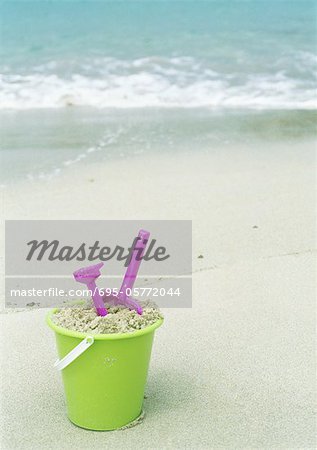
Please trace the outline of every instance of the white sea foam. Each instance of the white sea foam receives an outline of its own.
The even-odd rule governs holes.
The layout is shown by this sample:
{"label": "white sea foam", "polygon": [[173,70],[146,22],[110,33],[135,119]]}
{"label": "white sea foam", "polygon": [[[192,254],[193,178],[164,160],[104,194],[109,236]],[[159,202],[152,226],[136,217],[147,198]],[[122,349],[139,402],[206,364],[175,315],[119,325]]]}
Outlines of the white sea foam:
{"label": "white sea foam", "polygon": [[101,108],[113,108],[172,107],[187,108],[204,107],[208,108],[279,109],[316,109],[315,91],[316,87],[312,72],[315,60],[311,54],[302,53],[295,62],[302,72],[306,68],[309,73],[307,77],[291,76],[281,69],[273,73],[259,73],[246,75],[217,73],[210,67],[189,57],[179,58],[166,58],[154,57],[125,61],[112,58],[94,59],[82,62],[80,67],[74,66],[71,76],[66,76],[56,62],[52,61],[44,65],[35,67],[28,73],[19,74],[7,72],[0,76],[0,109],[60,108],[67,106],[87,106]]}
{"label": "white sea foam", "polygon": [[[113,132],[106,132],[100,140],[98,140],[94,146],[89,147],[84,151],[75,156],[73,159],[66,159],[55,163],[60,165],[59,167],[55,167],[48,171],[32,172],[27,173],[26,177],[28,181],[33,182],[39,180],[44,180],[49,181],[57,177],[61,174],[63,170],[68,168],[81,162],[81,161],[91,157],[91,153],[103,151],[107,147],[118,142],[123,132],[123,128],[119,128]],[[6,188],[6,185],[1,186]]]}

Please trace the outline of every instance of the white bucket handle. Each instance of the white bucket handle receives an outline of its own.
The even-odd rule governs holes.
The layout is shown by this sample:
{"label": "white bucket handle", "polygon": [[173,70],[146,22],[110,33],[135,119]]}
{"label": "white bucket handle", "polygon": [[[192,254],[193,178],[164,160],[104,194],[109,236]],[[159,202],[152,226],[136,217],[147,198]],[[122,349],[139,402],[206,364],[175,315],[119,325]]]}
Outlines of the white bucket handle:
{"label": "white bucket handle", "polygon": [[61,359],[59,359],[55,362],[54,367],[58,369],[56,370],[61,370],[65,368],[90,347],[94,342],[94,337],[92,336],[88,336],[83,340],[72,350],[64,357]]}

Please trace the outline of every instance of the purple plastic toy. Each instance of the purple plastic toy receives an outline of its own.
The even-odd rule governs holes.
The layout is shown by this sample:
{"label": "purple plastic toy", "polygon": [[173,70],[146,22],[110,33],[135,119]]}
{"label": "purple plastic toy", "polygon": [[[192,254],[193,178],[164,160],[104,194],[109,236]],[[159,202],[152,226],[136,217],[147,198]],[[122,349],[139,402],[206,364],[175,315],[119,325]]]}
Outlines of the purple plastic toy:
{"label": "purple plastic toy", "polygon": [[98,315],[103,316],[107,315],[107,311],[104,305],[103,300],[97,288],[95,280],[101,275],[100,268],[103,267],[104,263],[100,263],[95,265],[83,268],[76,271],[73,274],[76,281],[86,284],[88,289],[92,291],[92,296],[96,310]]}
{"label": "purple plastic toy", "polygon": [[80,269],[74,272],[74,277],[76,281],[86,284],[88,289],[92,291],[92,296],[96,310],[98,315],[103,316],[107,315],[107,310],[104,305],[104,301],[115,305],[120,304],[132,309],[136,310],[140,316],[142,313],[142,308],[129,294],[133,288],[141,262],[142,257],[148,241],[150,233],[144,230],[139,230],[138,239],[135,244],[130,262],[128,266],[120,289],[118,293],[112,291],[110,295],[101,296],[96,285],[95,280],[101,275],[100,268],[105,264],[101,263]]}
{"label": "purple plastic toy", "polygon": [[114,304],[114,305],[121,304],[131,309],[135,309],[140,316],[142,313],[142,307],[130,296],[126,293],[132,290],[137,276],[140,265],[142,260],[141,259],[144,253],[150,234],[149,232],[144,230],[140,230],[138,234],[138,240],[135,244],[130,262],[128,266],[120,289],[118,293],[112,292],[111,295],[104,295],[103,297],[104,301]]}

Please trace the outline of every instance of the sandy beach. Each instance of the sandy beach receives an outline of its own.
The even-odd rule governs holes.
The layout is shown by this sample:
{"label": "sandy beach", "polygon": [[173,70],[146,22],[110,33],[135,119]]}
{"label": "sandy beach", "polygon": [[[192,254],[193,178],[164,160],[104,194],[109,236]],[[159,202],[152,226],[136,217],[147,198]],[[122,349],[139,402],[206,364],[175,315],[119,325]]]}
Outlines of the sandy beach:
{"label": "sandy beach", "polygon": [[[1,384],[0,389],[0,450],[196,450],[200,449],[255,450],[316,450],[316,36],[316,4],[312,0],[218,1],[81,0],[37,1],[1,1],[0,90],[0,268],[3,274],[0,281]],[[73,281],[72,273],[96,261],[88,276],[100,275],[96,286],[114,290],[122,282],[124,258],[115,257],[115,249],[130,250],[130,233],[152,236],[146,252],[155,248],[170,252],[158,268],[156,255],[143,261],[134,287],[149,286],[166,293],[157,300],[165,320],[156,331],[142,414],[134,428],[101,433],[78,428],[68,419],[61,373],[54,366],[57,354],[54,332],[46,323],[47,307],[72,306],[88,294],[70,295],[70,289],[92,285],[80,270]],[[74,415],[68,408],[72,422],[94,429],[117,429],[140,413],[151,328],[130,338],[132,344],[112,356],[108,341],[118,344],[117,337],[94,337],[105,345],[92,348],[88,359],[79,360],[63,374],[87,393],[92,408],[90,414],[85,395],[71,397]],[[53,254],[45,261],[34,257],[38,239],[55,239]],[[57,290],[61,284],[67,294],[14,296],[18,288]],[[108,317],[95,317],[87,330],[117,330]],[[142,320],[125,311],[120,330],[141,326]],[[58,340],[59,358],[74,339]],[[101,315],[106,313],[101,297],[94,303]],[[145,332],[147,348],[135,344]],[[132,284],[135,274],[129,265],[127,279]],[[108,259],[100,254],[105,249],[114,249]],[[96,259],[91,256],[104,239]],[[76,248],[86,254],[75,259]],[[39,220],[51,220],[50,229]],[[103,373],[117,360],[112,372]],[[81,349],[95,340],[87,338]],[[101,388],[100,377],[110,390]],[[71,219],[67,235],[65,222]],[[28,244],[31,252],[23,256]]]}
{"label": "sandy beach", "polygon": [[144,406],[145,420],[133,429],[106,433],[91,432],[74,427],[67,419],[60,375],[53,367],[56,356],[54,337],[44,322],[45,310],[14,312],[3,311],[1,315],[2,401],[2,449],[11,449],[128,449],[261,448],[315,448],[315,323],[315,234],[315,170],[314,166],[315,146],[313,142],[295,142],[258,147],[250,145],[239,148],[213,149],[207,153],[141,156],[128,160],[87,165],[80,170],[70,168],[54,180],[20,184],[2,189],[3,216],[7,219],[193,219],[193,305],[191,309],[164,309],[165,324],[156,334]]}

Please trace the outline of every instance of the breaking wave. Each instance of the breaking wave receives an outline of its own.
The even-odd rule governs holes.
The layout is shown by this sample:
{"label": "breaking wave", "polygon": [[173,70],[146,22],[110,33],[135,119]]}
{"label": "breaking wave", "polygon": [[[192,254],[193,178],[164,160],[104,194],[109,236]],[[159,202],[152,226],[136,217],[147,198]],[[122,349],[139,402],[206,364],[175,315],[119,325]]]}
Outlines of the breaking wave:
{"label": "breaking wave", "polygon": [[302,54],[297,69],[293,74],[279,69],[275,73],[237,74],[227,74],[215,72],[208,66],[190,57],[168,58],[151,57],[128,61],[111,58],[102,58],[82,61],[80,65],[72,67],[68,74],[60,64],[53,61],[35,67],[28,71],[22,71],[18,74],[5,69],[0,77],[0,109],[60,108],[70,106],[84,106],[100,108],[139,108],[150,107],[179,108],[206,108],[217,109],[221,108],[238,109],[316,109],[316,90],[314,69],[316,61],[311,54]]}

